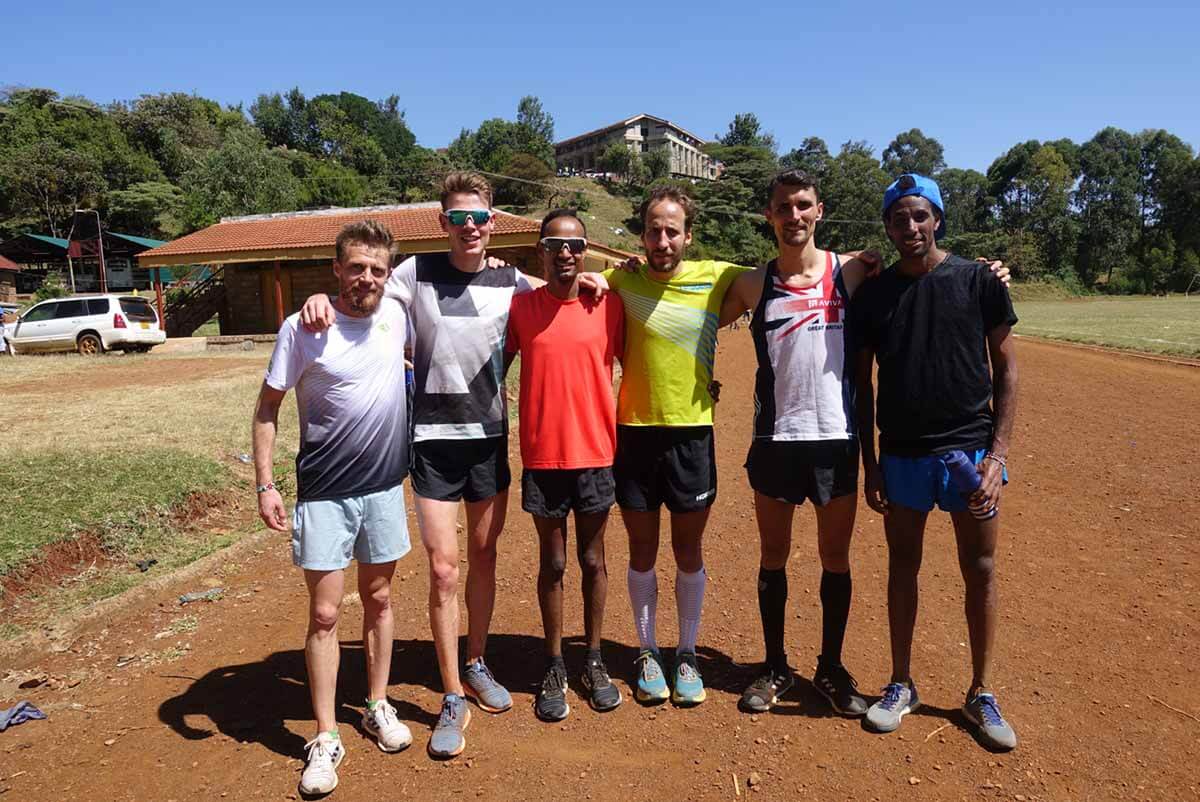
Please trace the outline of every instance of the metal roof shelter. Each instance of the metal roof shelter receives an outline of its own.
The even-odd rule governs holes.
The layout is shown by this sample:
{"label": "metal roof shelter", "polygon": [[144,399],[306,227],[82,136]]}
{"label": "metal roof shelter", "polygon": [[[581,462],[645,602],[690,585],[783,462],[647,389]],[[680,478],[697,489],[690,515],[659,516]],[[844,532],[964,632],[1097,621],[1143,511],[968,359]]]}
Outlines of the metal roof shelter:
{"label": "metal roof shelter", "polygon": [[[218,223],[137,255],[141,267],[154,268],[200,264],[218,266],[212,278],[196,287],[197,292],[215,296],[211,283],[221,279],[229,288],[220,300],[225,313],[221,319],[222,334],[274,333],[301,295],[320,281],[333,281],[329,266],[335,254],[335,239],[345,224],[370,218],[387,225],[400,252],[407,254],[446,252],[447,238],[439,223],[439,202],[255,215],[223,219]],[[541,272],[537,249],[541,222],[496,210],[495,226],[489,242],[489,253],[533,273]],[[588,269],[600,269],[628,258],[631,254],[594,243],[589,246]],[[236,293],[253,293],[262,301],[258,312]],[[246,271],[258,271],[258,280],[247,280]],[[174,311],[168,307],[168,324]]]}

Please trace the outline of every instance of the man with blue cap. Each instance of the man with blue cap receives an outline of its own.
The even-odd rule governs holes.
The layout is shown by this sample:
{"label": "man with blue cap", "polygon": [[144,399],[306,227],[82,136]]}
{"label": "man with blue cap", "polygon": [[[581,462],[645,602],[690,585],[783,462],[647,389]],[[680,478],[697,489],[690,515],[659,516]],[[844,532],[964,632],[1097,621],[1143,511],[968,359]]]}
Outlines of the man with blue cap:
{"label": "man with blue cap", "polygon": [[[945,210],[937,183],[922,175],[904,174],[886,189],[882,210],[885,230],[901,257],[875,281],[865,283],[853,300],[852,313],[860,345],[857,367],[857,413],[868,506],[883,515],[889,551],[888,599],[893,673],[881,700],[867,710],[866,725],[879,732],[893,732],[920,701],[910,672],[913,635],[918,607],[918,580],[926,520],[935,505],[951,515],[966,592],[965,608],[971,647],[973,676],[963,710],[983,745],[994,750],[1014,749],[1017,740],[989,687],[990,661],[998,616],[994,558],[1001,516],[995,512],[1002,490],[1015,415],[1018,373],[1011,328],[1017,321],[1006,287],[984,265],[945,252],[937,245],[945,230]],[[977,467],[979,488],[968,497],[952,481],[946,459],[958,451]],[[878,361],[878,400],[875,404],[872,369]],[[874,438],[876,421],[880,431],[880,453],[877,459]]]}

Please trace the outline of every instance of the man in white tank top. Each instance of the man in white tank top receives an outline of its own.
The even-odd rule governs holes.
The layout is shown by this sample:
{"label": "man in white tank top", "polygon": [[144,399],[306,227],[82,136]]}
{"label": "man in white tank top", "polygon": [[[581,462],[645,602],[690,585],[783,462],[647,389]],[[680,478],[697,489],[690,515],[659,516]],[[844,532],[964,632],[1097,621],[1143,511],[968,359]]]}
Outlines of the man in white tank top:
{"label": "man in white tank top", "polygon": [[[743,694],[741,706],[756,713],[770,709],[794,682],[783,645],[787,590],[786,563],[791,550],[791,525],[795,507],[811,499],[817,520],[817,540],[821,563],[822,645],[812,683],[839,715],[862,716],[868,705],[840,660],[851,600],[849,549],[857,509],[858,447],[854,410],[853,333],[845,320],[850,298],[881,262],[876,253],[839,255],[816,248],[814,233],[824,211],[815,180],[798,169],[777,174],[768,186],[766,217],[774,229],[780,255],[765,266],[737,278],[724,298],[720,319],[722,327],[748,311],[754,312],[750,326],[757,353],[754,439],[745,465],[753,489],[761,548],[758,591],[766,654],[764,668]],[[1007,274],[997,262],[991,269]]]}

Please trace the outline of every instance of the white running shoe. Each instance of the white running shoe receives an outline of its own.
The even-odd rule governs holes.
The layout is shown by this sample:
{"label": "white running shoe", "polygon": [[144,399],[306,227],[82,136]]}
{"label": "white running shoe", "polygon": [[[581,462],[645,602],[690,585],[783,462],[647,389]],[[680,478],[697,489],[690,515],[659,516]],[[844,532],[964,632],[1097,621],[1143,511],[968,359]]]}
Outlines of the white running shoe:
{"label": "white running shoe", "polygon": [[337,786],[339,780],[335,771],[345,757],[345,750],[338,736],[327,732],[320,732],[316,738],[305,745],[307,751],[307,763],[300,780],[299,789],[302,794],[319,795],[331,793]]}
{"label": "white running shoe", "polygon": [[376,738],[379,748],[385,752],[398,752],[408,747],[412,741],[412,736],[408,727],[398,719],[397,712],[393,706],[386,700],[382,700],[372,709],[364,710],[362,722],[366,731]]}

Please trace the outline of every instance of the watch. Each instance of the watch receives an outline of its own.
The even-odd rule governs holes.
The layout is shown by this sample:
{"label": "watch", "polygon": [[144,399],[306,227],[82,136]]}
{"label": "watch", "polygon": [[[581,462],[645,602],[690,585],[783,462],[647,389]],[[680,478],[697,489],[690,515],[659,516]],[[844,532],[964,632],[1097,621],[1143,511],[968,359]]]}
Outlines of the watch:
{"label": "watch", "polygon": [[272,490],[277,489],[273,481],[266,484],[256,486],[256,492],[259,494]]}

